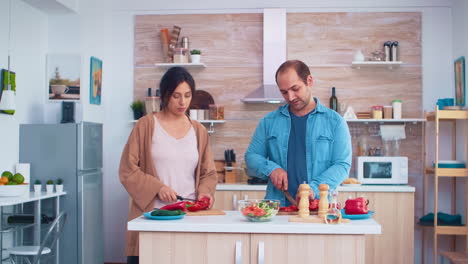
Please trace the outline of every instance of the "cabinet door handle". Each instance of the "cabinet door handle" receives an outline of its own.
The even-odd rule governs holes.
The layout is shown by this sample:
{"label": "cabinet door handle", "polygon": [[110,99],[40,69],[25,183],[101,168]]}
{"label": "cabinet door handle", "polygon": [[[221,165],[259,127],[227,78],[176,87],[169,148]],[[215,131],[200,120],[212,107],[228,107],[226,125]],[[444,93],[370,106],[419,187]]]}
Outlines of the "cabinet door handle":
{"label": "cabinet door handle", "polygon": [[249,199],[247,194],[244,195],[244,200],[248,200]]}
{"label": "cabinet door handle", "polygon": [[262,241],[261,240],[258,244],[258,264],[264,264],[264,242]]}
{"label": "cabinet door handle", "polygon": [[236,241],[235,250],[235,264],[242,264],[242,241]]}
{"label": "cabinet door handle", "polygon": [[237,199],[238,201],[237,196],[235,193],[232,198],[232,210],[237,210]]}

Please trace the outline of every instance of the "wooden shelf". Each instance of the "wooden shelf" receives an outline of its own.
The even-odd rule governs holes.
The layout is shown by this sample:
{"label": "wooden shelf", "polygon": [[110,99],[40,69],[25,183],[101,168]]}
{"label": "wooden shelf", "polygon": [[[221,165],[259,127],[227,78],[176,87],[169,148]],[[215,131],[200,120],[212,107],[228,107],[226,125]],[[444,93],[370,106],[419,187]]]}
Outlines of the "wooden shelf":
{"label": "wooden shelf", "polygon": [[[441,177],[468,177],[468,169],[466,168],[438,168],[437,173],[438,176]],[[434,174],[435,172],[435,168],[433,167],[426,167],[426,173]]]}
{"label": "wooden shelf", "polygon": [[203,63],[156,63],[155,66],[158,67],[165,68],[169,68],[178,66],[188,68],[206,68],[206,65]]}
{"label": "wooden shelf", "polygon": [[[465,226],[440,226],[440,225],[435,228],[436,232],[436,234],[443,235],[466,235],[468,228]],[[422,225],[418,224],[417,226],[420,228],[422,228],[424,230],[434,230],[434,226],[430,226]]]}
{"label": "wooden shelf", "polygon": [[450,262],[451,263],[468,263],[468,253],[464,252],[456,252],[444,251],[439,254],[443,257],[447,258]]}
{"label": "wooden shelf", "polygon": [[428,122],[429,121],[434,121],[435,119],[444,120],[449,120],[464,119],[468,119],[468,111],[466,110],[437,110],[434,112],[429,112],[426,117]]}
{"label": "wooden shelf", "polygon": [[398,67],[404,63],[401,61],[353,61],[352,63],[352,67],[355,68],[359,69],[362,67],[387,67],[388,69],[392,69]]}

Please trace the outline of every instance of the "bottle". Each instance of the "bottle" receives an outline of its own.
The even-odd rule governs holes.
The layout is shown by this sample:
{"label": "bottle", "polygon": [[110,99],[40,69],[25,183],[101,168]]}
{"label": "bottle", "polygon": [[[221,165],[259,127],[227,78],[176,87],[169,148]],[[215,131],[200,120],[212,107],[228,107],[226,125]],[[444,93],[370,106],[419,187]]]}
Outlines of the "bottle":
{"label": "bottle", "polygon": [[160,110],[160,99],[158,95],[159,93],[159,89],[156,90],[156,96],[152,96],[152,93],[151,88],[148,88],[147,96],[145,99],[145,108],[146,114],[151,114],[155,112],[159,112]]}
{"label": "bottle", "polygon": [[400,100],[394,100],[392,101],[393,113],[393,119],[402,119],[402,101]]}
{"label": "bottle", "polygon": [[330,109],[331,109],[338,112],[338,100],[335,94],[335,87],[332,87],[332,96],[330,98]]}
{"label": "bottle", "polygon": [[330,205],[328,211],[326,215],[326,219],[325,219],[327,224],[338,224],[340,220],[341,215],[340,208],[341,207],[338,202],[338,191],[334,190],[330,190]]}
{"label": "bottle", "polygon": [[390,41],[386,41],[384,44],[384,51],[385,57],[385,61],[391,61],[391,48],[392,42]]}
{"label": "bottle", "polygon": [[398,43],[399,45],[398,41],[394,41],[391,45],[391,61],[398,61]]}

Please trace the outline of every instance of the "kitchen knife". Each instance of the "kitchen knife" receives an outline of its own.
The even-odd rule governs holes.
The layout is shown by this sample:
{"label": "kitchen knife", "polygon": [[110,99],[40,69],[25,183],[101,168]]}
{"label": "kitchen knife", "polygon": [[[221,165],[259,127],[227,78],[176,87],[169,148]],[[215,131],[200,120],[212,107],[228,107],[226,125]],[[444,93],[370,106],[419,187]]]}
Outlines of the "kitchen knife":
{"label": "kitchen knife", "polygon": [[179,200],[183,200],[181,201],[185,200],[192,201],[197,201],[194,199],[186,198],[179,196],[181,195],[176,195],[176,198]]}
{"label": "kitchen knife", "polygon": [[282,190],[283,193],[289,202],[293,205],[297,206],[297,203],[295,199],[293,199],[293,198],[289,193],[287,190]]}

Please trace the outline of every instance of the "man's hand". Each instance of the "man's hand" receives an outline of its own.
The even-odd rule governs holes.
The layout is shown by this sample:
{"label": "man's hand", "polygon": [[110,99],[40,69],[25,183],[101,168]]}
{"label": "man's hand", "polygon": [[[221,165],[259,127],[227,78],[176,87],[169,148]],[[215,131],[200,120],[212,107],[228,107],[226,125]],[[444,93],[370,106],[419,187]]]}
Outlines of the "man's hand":
{"label": "man's hand", "polygon": [[209,207],[207,208],[211,208],[213,204],[213,200],[214,201],[211,195],[210,194],[206,194],[200,193],[197,198],[197,200],[201,200],[204,196],[205,197],[209,198]]}
{"label": "man's hand", "polygon": [[178,194],[171,188],[167,186],[162,186],[158,194],[160,200],[167,203],[174,202],[178,201],[176,196]]}
{"label": "man's hand", "polygon": [[273,170],[271,174],[270,173],[270,178],[274,186],[279,190],[287,190],[288,188],[288,176],[286,171],[281,168],[276,168],[278,169]]}

